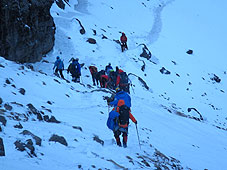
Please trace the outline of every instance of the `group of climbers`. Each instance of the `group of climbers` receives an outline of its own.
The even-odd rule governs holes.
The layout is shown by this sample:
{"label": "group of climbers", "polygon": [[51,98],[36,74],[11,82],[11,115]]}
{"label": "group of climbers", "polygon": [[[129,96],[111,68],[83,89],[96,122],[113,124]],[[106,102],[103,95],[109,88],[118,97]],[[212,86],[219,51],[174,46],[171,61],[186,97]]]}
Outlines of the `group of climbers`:
{"label": "group of climbers", "polygon": [[116,69],[114,72],[113,66],[112,68],[111,63],[109,63],[105,68],[105,70],[98,71],[97,67],[96,67],[93,65],[89,66],[89,69],[92,76],[93,85],[100,83],[100,87],[105,88],[113,89],[114,90],[118,87],[129,93],[129,80],[126,72],[125,72],[117,66],[116,65]]}
{"label": "group of climbers", "polygon": [[[67,69],[67,72],[68,74],[71,73],[73,83],[74,82],[80,82],[81,70],[81,66],[78,61],[80,60],[77,57],[76,59],[72,58],[69,62],[71,62]],[[62,72],[63,72],[64,68],[64,66],[63,59],[62,61],[58,55],[56,58],[56,60],[54,64],[53,71],[55,68],[55,70],[54,74],[59,77],[58,72],[59,72],[62,79],[65,79]]]}
{"label": "group of climbers", "polygon": [[[137,126],[137,121],[134,117],[131,112],[131,98],[129,94],[129,82],[127,73],[125,72],[117,66],[115,72],[110,62],[105,68],[105,70],[98,71],[97,67],[94,65],[89,66],[89,70],[91,74],[93,85],[95,86],[100,84],[100,87],[105,88],[115,89],[117,93],[112,96],[107,98],[107,102],[108,106],[112,106],[113,108],[109,115],[107,122],[107,126],[113,131],[114,135],[117,145],[121,147],[123,142],[123,147],[127,147],[128,132],[129,120],[130,118]],[[80,82],[81,70],[81,66],[78,61],[80,60],[77,57],[76,59],[72,58],[69,62],[71,62],[67,69],[67,73],[71,73],[72,81],[76,82]],[[65,79],[62,72],[64,69],[64,65],[63,60],[61,60],[59,56],[57,56],[53,69],[55,69],[55,75],[59,76],[58,73],[59,72],[62,79]],[[128,49],[127,44],[127,38],[123,32],[120,41],[122,53],[126,49]],[[123,139],[121,144],[120,135],[122,134]]]}

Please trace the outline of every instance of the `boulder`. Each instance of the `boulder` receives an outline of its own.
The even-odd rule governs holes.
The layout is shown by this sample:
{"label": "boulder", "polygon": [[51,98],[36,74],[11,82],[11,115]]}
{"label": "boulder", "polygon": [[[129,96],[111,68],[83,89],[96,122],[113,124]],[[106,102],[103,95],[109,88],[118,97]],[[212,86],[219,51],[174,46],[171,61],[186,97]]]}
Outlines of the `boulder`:
{"label": "boulder", "polygon": [[19,90],[19,94],[20,93],[23,95],[25,95],[25,91],[26,92],[24,88],[20,88]]}
{"label": "boulder", "polygon": [[190,55],[193,54],[193,50],[189,49],[186,53]]}
{"label": "boulder", "polygon": [[42,139],[39,137],[35,135],[29,131],[27,130],[25,130],[21,133],[19,133],[25,135],[29,135],[35,140],[36,144],[37,145],[41,146]]}
{"label": "boulder", "polygon": [[4,147],[3,140],[4,139],[0,138],[0,156],[5,156],[5,152]]}
{"label": "boulder", "polygon": [[2,125],[6,126],[7,119],[6,121],[5,117],[0,115],[0,121],[2,124]]}
{"label": "boulder", "polygon": [[50,9],[54,0],[41,0],[37,1],[33,0],[1,0],[0,7],[0,14],[1,18],[0,23],[0,56],[3,56],[5,59],[15,61],[21,63],[41,61],[42,56],[49,52],[53,48],[54,44],[55,25],[52,17],[50,14]]}
{"label": "boulder", "polygon": [[50,141],[58,142],[59,143],[63,145],[68,146],[68,144],[64,137],[63,136],[59,136],[55,134],[54,135],[53,134],[49,140]]}
{"label": "boulder", "polygon": [[12,109],[12,106],[7,103],[4,105],[4,108],[9,111],[13,110]]}
{"label": "boulder", "polygon": [[86,41],[89,42],[91,44],[96,44],[96,40],[92,38],[90,38]]}

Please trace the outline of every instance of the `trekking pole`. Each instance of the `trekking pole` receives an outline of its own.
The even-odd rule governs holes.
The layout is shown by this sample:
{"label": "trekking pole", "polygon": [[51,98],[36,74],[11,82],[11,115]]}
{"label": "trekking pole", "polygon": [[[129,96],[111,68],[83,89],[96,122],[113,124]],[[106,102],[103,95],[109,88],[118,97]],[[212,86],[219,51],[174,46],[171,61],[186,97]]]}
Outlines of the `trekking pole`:
{"label": "trekking pole", "polygon": [[141,147],[139,135],[138,131],[137,124],[136,125],[137,134],[139,145],[141,151]]}

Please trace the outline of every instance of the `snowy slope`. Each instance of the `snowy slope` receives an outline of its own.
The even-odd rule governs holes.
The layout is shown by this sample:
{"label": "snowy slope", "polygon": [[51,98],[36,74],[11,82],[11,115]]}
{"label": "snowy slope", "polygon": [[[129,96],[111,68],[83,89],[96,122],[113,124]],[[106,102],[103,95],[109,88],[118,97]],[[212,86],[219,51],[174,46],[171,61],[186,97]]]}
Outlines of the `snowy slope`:
{"label": "snowy slope", "polygon": [[[6,126],[0,125],[3,130],[0,135],[4,142],[6,157],[0,157],[0,169],[5,170],[55,169],[60,170],[83,169],[188,169],[198,170],[205,169],[213,170],[226,170],[227,145],[226,147],[227,132],[226,121],[227,123],[226,88],[227,80],[225,59],[226,29],[227,25],[223,22],[227,16],[226,9],[227,3],[219,0],[214,2],[210,0],[205,1],[165,0],[144,1],[128,0],[97,0],[69,1],[70,6],[66,5],[66,10],[60,10],[55,3],[50,10],[56,25],[56,39],[54,49],[41,62],[33,64],[34,71],[30,70],[30,65],[20,65],[0,58],[0,96],[4,102],[0,106],[0,116],[4,116],[7,121]],[[114,67],[118,66],[128,73],[132,73],[140,77],[146,82],[150,89],[144,88],[136,76],[130,76],[133,85],[131,89],[132,107],[132,113],[138,121],[141,149],[140,151],[135,125],[131,122],[129,130],[128,148],[120,148],[116,146],[112,132],[105,126],[109,110],[103,96],[110,96],[110,93],[102,91],[97,87],[92,87],[91,77],[88,68],[89,64],[95,64],[99,70],[103,69],[110,61]],[[82,84],[69,83],[53,76],[53,63],[57,55],[64,59],[66,68],[71,57],[78,57],[80,63],[85,63],[82,72]],[[34,144],[36,156],[28,154],[29,150],[22,152],[15,150],[14,141],[20,141],[26,143],[27,138],[36,141],[29,135],[21,134],[24,130],[28,130],[43,140],[41,146]],[[27,106],[31,103],[42,115],[53,116],[62,123],[52,123],[38,120],[37,116]],[[113,40],[118,40],[121,32],[125,32],[128,38],[129,50],[122,53],[119,45]],[[141,57],[142,49],[141,43],[145,43],[153,55],[151,59],[158,58],[158,65]],[[67,146],[49,141],[53,133],[63,137],[67,140]],[[187,108],[196,108],[204,119],[199,121],[199,115],[193,109],[190,113]],[[81,27],[76,19],[80,21],[86,32],[83,36],[80,32]],[[87,38],[94,38],[97,43],[92,45],[87,42]],[[171,74],[162,74],[159,70],[163,67],[168,70]],[[220,84],[213,80],[214,74],[221,79]],[[7,103],[12,106],[12,110],[8,110],[3,106]],[[14,128],[19,122],[23,125],[22,129]],[[185,52],[190,49],[194,50],[192,56]],[[21,88],[25,89],[24,95],[19,92]],[[70,80],[70,76],[64,72],[65,77]],[[140,70],[145,62],[145,71]]]}

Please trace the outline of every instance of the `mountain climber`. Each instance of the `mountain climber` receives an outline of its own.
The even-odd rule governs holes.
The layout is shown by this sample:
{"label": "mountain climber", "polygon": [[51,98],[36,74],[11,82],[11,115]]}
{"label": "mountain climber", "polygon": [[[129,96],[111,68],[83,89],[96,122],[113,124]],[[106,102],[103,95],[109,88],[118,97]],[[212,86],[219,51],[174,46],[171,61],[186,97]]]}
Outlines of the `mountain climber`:
{"label": "mountain climber", "polygon": [[[97,67],[94,66],[94,65],[90,65],[92,66],[89,66],[89,69],[92,76],[93,85],[95,86],[97,82],[97,86],[98,84],[98,80],[99,80],[97,76],[98,70],[97,72]],[[95,82],[96,82],[96,83],[95,84]]]}
{"label": "mountain climber", "polygon": [[108,75],[101,75],[100,81],[100,85],[102,88],[106,88],[107,87],[107,83],[109,78]]}
{"label": "mountain climber", "polygon": [[130,85],[127,73],[126,72],[123,72],[119,73],[117,80],[117,83],[116,83],[119,87],[121,89],[125,91],[126,92],[130,93],[129,88],[130,86],[128,85]]}
{"label": "mountain climber", "polygon": [[112,106],[115,107],[117,106],[118,102],[120,99],[124,100],[126,106],[130,108],[131,106],[131,98],[128,93],[122,90],[118,87],[116,89],[116,95],[114,96],[114,100],[110,102],[107,101],[107,104]]}
{"label": "mountain climber", "polygon": [[116,88],[116,84],[117,76],[116,72],[114,70],[110,70],[109,74],[109,78],[107,84],[107,88],[114,89]]}
{"label": "mountain climber", "polygon": [[129,117],[136,125],[137,123],[137,121],[131,113],[130,108],[125,105],[125,101],[121,99],[120,99],[117,104],[117,108],[116,106],[115,111],[119,113],[119,115],[115,120],[117,124],[118,124],[113,131],[114,132],[114,136],[116,140],[118,146],[121,146],[120,136],[122,132],[123,140],[123,147],[127,148],[127,139],[128,133]]}
{"label": "mountain climber", "polygon": [[62,72],[64,69],[64,64],[62,60],[61,60],[59,56],[58,57],[57,55],[56,60],[54,64],[53,71],[55,68],[55,73],[54,74],[59,77],[58,72],[59,72],[62,79],[65,79]]}
{"label": "mountain climber", "polygon": [[122,53],[126,47],[127,51],[128,49],[127,42],[127,38],[124,32],[122,32],[122,34],[120,38],[121,45]]}
{"label": "mountain climber", "polygon": [[102,70],[98,72],[96,76],[96,77],[100,84],[100,88],[101,86],[101,76],[104,75],[105,75],[105,70]]}
{"label": "mountain climber", "polygon": [[116,73],[119,74],[122,72],[124,72],[121,68],[120,70],[118,66],[116,66]]}
{"label": "mountain climber", "polygon": [[80,82],[81,71],[81,67],[78,61],[80,60],[77,58],[76,59],[72,58],[72,62],[69,66],[67,70],[67,74],[68,73],[70,72],[72,76],[72,81],[76,82]]}
{"label": "mountain climber", "polygon": [[116,83],[116,87],[118,87],[120,82],[120,73],[124,72],[121,68],[120,70],[118,66],[116,66],[116,76],[117,74]]}
{"label": "mountain climber", "polygon": [[110,63],[105,67],[105,71],[108,76],[109,76],[109,74],[110,70],[114,70],[113,69],[111,65],[111,63]]}

